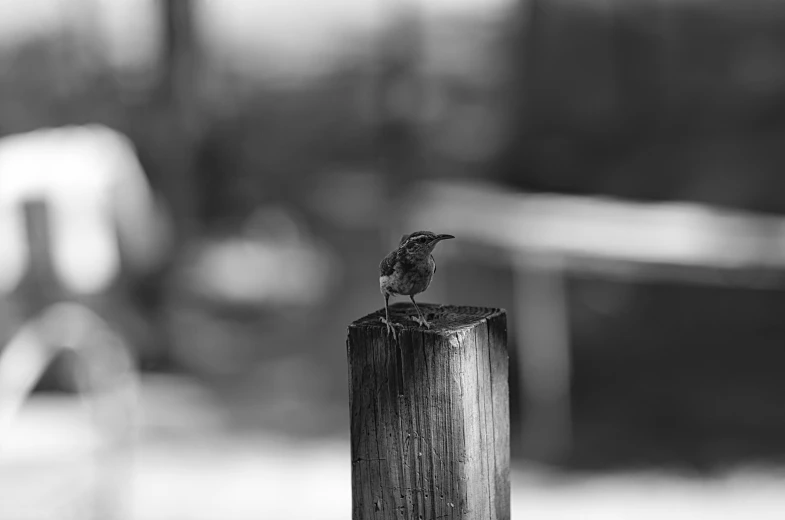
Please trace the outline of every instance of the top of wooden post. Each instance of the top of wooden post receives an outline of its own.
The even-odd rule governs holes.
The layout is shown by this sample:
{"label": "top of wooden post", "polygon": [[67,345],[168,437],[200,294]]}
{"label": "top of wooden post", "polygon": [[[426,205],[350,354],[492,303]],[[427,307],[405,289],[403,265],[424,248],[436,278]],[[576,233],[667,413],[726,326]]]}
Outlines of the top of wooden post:
{"label": "top of wooden post", "polygon": [[[443,335],[452,333],[459,329],[470,327],[482,321],[505,313],[504,309],[467,306],[458,306],[423,303],[417,303],[420,309],[431,325],[430,329],[423,328],[410,318],[418,316],[412,303],[397,303],[389,306],[391,320],[396,326],[397,330],[417,329],[423,332]],[[386,328],[385,324],[379,320],[386,315],[383,307],[381,309],[358,319],[350,325],[350,328]]]}

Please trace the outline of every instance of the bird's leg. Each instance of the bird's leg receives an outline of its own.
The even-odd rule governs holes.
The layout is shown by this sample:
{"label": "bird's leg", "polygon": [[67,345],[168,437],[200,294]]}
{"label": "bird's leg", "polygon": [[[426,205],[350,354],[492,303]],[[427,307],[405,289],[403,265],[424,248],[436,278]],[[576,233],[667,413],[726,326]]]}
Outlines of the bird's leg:
{"label": "bird's leg", "polygon": [[394,339],[397,339],[397,334],[394,325],[390,319],[389,314],[388,301],[389,303],[389,294],[385,294],[385,313],[386,317],[380,317],[380,321],[386,324],[387,332],[392,335]]}
{"label": "bird's leg", "polygon": [[421,312],[414,299],[413,295],[410,295],[410,298],[416,309],[419,317],[411,317],[411,319],[420,325],[426,328],[430,328],[431,327],[430,323],[426,320]]}

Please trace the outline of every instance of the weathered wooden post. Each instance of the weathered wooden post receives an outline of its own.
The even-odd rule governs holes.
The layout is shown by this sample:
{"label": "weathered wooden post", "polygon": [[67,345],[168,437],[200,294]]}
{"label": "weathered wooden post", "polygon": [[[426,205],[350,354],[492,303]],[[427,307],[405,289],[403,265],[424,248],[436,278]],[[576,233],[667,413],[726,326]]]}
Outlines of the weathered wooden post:
{"label": "weathered wooden post", "polygon": [[[499,309],[418,304],[432,325],[430,330],[411,327],[400,328],[397,340],[388,335],[379,318],[385,311],[378,311],[350,324],[347,342],[350,387],[353,520],[425,520],[448,519],[510,520],[508,355],[506,344],[506,312]],[[406,323],[416,312],[411,304],[397,304],[390,307],[391,316],[396,323]]]}

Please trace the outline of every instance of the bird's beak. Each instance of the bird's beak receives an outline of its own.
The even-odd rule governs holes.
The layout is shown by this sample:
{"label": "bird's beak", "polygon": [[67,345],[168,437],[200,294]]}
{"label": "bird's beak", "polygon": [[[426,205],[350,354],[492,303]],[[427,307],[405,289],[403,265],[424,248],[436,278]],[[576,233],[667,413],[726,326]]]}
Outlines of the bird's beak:
{"label": "bird's beak", "polygon": [[438,234],[434,240],[434,242],[436,242],[447,239],[451,239],[455,238],[454,236],[447,234],[440,234],[439,236]]}

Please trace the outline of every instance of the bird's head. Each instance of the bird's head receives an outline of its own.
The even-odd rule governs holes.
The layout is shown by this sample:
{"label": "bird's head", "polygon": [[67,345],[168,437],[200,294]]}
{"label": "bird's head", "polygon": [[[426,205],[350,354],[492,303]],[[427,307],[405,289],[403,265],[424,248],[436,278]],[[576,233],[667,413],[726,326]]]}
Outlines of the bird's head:
{"label": "bird's head", "polygon": [[455,238],[454,236],[447,234],[436,234],[429,231],[417,231],[403,236],[398,247],[405,250],[411,254],[422,254],[426,255],[432,252],[437,243],[443,240]]}

